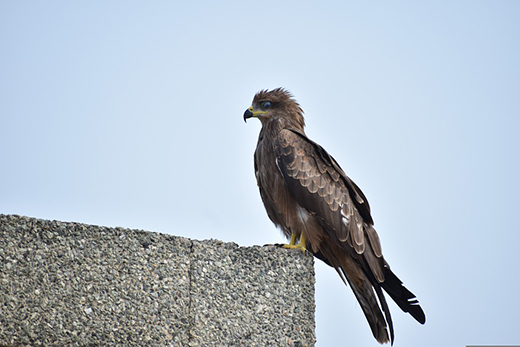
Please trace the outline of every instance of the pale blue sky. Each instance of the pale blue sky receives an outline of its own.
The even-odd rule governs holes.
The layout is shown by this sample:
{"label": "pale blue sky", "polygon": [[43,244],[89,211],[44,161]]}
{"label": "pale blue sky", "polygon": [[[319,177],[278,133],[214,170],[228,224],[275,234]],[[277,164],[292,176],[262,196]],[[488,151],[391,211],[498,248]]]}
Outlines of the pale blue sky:
{"label": "pale blue sky", "polygon": [[[0,213],[157,231],[197,239],[214,238],[247,246],[284,241],[264,212],[253,173],[253,154],[261,123],[253,120],[244,125],[242,116],[257,90],[282,86],[292,91],[306,113],[308,135],[327,149],[368,197],[385,256],[395,272],[417,296],[428,317],[424,327],[390,304],[396,333],[395,346],[463,346],[467,344],[519,344],[518,331],[520,242],[518,222],[520,187],[520,1],[407,1],[387,2],[309,1],[143,2],[121,1],[1,1],[0,6],[0,150]],[[316,306],[317,346],[378,346],[350,289],[345,287],[335,272],[317,261]]]}

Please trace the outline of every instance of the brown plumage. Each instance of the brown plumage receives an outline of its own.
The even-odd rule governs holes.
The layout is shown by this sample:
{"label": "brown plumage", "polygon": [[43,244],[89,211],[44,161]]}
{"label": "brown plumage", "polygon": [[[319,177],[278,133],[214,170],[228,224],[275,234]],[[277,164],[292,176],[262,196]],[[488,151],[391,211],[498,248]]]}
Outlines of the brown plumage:
{"label": "brown plumage", "polygon": [[[291,241],[289,248],[305,248],[327,264],[336,269],[343,281],[350,285],[366,317],[375,338],[380,343],[393,342],[394,336],[392,320],[382,288],[384,289],[403,311],[407,312],[421,324],[425,323],[425,316],[414,294],[404,287],[401,282],[390,269],[383,256],[379,238],[374,228],[368,201],[360,189],[343,171],[334,159],[321,146],[307,138],[304,129],[303,111],[288,91],[279,88],[270,91],[264,90],[255,95],[252,106],[244,113],[244,120],[253,117],[260,119],[262,125],[254,158],[255,172],[261,196],[269,217]],[[299,245],[294,245],[296,240],[300,240]]]}

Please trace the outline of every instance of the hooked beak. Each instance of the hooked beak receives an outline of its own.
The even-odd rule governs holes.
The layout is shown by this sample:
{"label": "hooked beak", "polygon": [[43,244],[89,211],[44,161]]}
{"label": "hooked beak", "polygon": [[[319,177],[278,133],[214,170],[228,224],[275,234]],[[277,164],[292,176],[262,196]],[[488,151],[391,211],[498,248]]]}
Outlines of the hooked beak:
{"label": "hooked beak", "polygon": [[261,115],[265,114],[269,111],[258,110],[254,110],[253,106],[250,106],[245,112],[243,118],[246,123],[248,118],[257,117]]}
{"label": "hooked beak", "polygon": [[247,119],[255,116],[254,115],[254,114],[252,110],[253,108],[252,106],[250,107],[244,112],[244,116],[243,117],[245,122],[247,122]]}

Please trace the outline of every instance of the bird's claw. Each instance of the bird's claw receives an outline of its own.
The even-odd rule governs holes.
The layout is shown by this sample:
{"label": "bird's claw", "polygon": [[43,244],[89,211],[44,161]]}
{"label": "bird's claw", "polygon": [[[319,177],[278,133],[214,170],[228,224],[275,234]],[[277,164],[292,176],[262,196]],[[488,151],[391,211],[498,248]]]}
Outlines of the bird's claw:
{"label": "bird's claw", "polygon": [[299,243],[294,245],[288,244],[283,244],[282,247],[286,249],[298,249],[302,251],[304,253],[306,252],[306,248],[304,244]]}
{"label": "bird's claw", "polygon": [[300,244],[290,245],[292,244],[286,244],[276,243],[274,244],[264,244],[264,247],[272,246],[276,247],[280,247],[286,249],[298,249],[305,253],[306,249],[306,247]]}

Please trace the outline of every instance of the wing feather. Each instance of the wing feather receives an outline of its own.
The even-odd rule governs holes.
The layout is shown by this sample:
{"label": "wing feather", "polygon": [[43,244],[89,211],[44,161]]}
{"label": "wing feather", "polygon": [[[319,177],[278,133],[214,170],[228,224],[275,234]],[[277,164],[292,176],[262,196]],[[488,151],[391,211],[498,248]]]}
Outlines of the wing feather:
{"label": "wing feather", "polygon": [[[380,259],[382,255],[378,237],[376,232],[371,226],[372,220],[368,203],[362,192],[344,173],[336,162],[325,150],[298,131],[281,130],[277,148],[277,160],[290,192],[294,195],[301,206],[321,219],[326,226],[325,230],[330,234],[331,239],[339,241],[345,247],[351,248],[358,254],[375,258],[370,261],[373,265],[378,263],[382,269],[383,264]],[[369,254],[365,252],[367,246],[373,248]]]}
{"label": "wing feather", "polygon": [[370,225],[365,224],[365,229],[368,236],[369,241],[374,252],[374,255],[379,258],[382,256],[382,250],[379,237],[377,233],[374,228]]}

